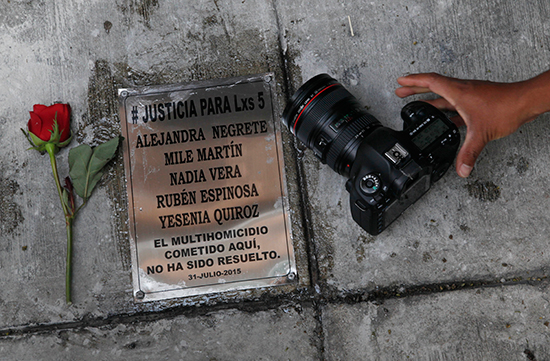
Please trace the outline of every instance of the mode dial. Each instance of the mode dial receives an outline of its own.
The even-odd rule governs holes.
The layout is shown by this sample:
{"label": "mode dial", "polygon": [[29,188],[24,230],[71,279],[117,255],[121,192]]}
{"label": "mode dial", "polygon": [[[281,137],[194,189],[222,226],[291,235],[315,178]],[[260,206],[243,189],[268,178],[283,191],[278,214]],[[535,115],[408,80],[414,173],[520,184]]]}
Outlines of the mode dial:
{"label": "mode dial", "polygon": [[379,177],[375,174],[366,174],[361,180],[360,185],[361,190],[366,194],[370,195],[376,193],[380,188],[381,182]]}

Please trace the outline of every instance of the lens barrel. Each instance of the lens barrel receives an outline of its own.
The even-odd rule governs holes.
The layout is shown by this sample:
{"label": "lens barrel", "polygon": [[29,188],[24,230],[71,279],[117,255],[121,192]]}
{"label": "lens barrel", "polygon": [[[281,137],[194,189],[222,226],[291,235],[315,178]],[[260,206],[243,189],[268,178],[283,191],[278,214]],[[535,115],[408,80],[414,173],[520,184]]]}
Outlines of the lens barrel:
{"label": "lens barrel", "polygon": [[378,120],[368,113],[355,97],[333,78],[326,74],[319,74],[308,81],[292,96],[283,113],[283,121],[290,131],[317,155],[321,160],[341,175],[348,176],[355,158],[357,150],[363,138],[369,134],[372,130],[381,125]]}

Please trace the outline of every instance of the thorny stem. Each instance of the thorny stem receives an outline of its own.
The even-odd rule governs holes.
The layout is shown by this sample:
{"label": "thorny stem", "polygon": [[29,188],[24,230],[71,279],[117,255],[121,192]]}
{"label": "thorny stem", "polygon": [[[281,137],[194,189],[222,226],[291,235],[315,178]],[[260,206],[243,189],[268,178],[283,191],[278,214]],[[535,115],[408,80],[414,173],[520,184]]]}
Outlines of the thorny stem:
{"label": "thorny stem", "polygon": [[72,226],[75,214],[76,213],[71,214],[67,206],[63,200],[63,190],[60,183],[55,155],[56,151],[56,145],[47,142],[45,148],[49,155],[53,174],[65,218],[67,234],[67,248],[66,271],[66,304],[72,304],[71,290],[72,268]]}
{"label": "thorny stem", "polygon": [[66,269],[66,277],[65,281],[66,287],[66,302],[68,305],[72,304],[71,286],[72,274],[72,229],[73,217],[66,217],[67,242],[67,246]]}
{"label": "thorny stem", "polygon": [[45,147],[49,155],[53,174],[60,200],[63,210],[64,213],[66,217],[69,215],[68,209],[63,200],[63,190],[60,182],[58,173],[56,160],[55,155],[55,145],[50,143],[47,143]]}

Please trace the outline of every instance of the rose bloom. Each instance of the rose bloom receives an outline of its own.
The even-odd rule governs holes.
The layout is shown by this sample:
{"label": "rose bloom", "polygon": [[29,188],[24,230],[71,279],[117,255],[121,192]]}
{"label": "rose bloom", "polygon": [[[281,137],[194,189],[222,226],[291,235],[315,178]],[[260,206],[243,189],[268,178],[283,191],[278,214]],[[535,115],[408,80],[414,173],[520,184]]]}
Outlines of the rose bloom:
{"label": "rose bloom", "polygon": [[60,103],[49,106],[38,104],[33,105],[33,111],[30,112],[30,119],[28,122],[28,130],[42,140],[48,142],[51,138],[54,127],[54,120],[57,119],[58,129],[60,136],[57,142],[62,143],[68,139],[71,135],[70,126],[70,106],[67,104],[61,104]]}

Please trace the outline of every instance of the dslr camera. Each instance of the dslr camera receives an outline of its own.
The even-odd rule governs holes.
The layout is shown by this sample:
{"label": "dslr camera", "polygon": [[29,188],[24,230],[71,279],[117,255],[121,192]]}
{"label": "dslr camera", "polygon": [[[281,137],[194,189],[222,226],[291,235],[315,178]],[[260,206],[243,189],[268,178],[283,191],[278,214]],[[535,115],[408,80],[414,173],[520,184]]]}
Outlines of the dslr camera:
{"label": "dslr camera", "polygon": [[401,112],[404,130],[398,131],[385,127],[360,104],[356,98],[334,79],[326,74],[320,74],[307,81],[291,98],[283,113],[282,120],[292,133],[336,172],[348,178],[346,188],[350,195],[351,212],[354,220],[371,235],[378,235],[411,205],[427,192],[431,185],[442,177],[453,162],[460,142],[460,136],[457,128],[441,111],[426,102],[414,101],[404,106]]}

